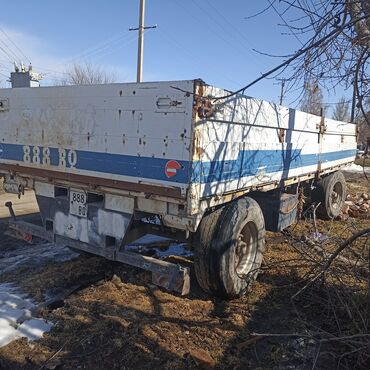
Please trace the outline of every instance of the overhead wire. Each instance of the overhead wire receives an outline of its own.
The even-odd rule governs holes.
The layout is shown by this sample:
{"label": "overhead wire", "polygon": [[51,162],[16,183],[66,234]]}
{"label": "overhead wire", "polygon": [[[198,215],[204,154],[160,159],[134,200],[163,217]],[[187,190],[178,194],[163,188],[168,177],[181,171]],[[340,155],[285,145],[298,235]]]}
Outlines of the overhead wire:
{"label": "overhead wire", "polygon": [[[189,61],[193,59],[194,55],[190,50],[183,45],[181,43],[162,28],[160,28],[157,30],[175,46],[179,49],[186,53],[189,57]],[[238,85],[240,83],[239,82],[232,79],[228,76],[224,74],[223,75],[224,79],[225,78],[234,85]],[[212,69],[212,67],[214,71],[216,71],[216,67],[212,64],[207,64],[207,69]]]}
{"label": "overhead wire", "polygon": [[[112,53],[129,44],[138,38],[136,35],[130,35],[129,31],[117,34],[116,35],[94,45],[86,49],[80,54],[64,61],[56,65],[56,67],[61,66],[71,65],[81,60],[86,60],[93,57],[94,59],[101,58]],[[35,67],[42,71],[51,72],[53,73],[46,73],[49,75],[68,75],[68,72],[54,69],[46,68],[36,65]],[[51,80],[50,76],[46,78]]]}
{"label": "overhead wire", "polygon": [[[233,37],[229,39],[225,37],[225,34],[230,34],[230,30],[221,23],[209,12],[205,9],[199,3],[194,0],[192,0],[193,4],[194,4],[205,14],[213,21],[215,25],[219,25],[218,26],[221,31],[222,32],[217,32],[219,37],[227,44],[235,48],[236,47],[238,51],[242,54],[246,55],[250,56],[246,52],[246,51],[242,46],[240,42],[239,42]],[[208,23],[208,27],[211,28],[209,25]]]}
{"label": "overhead wire", "polygon": [[228,24],[229,26],[229,27],[233,28],[240,37],[242,39],[247,43],[247,45],[253,49],[253,46],[246,36],[229,20],[218,10],[216,6],[215,6],[208,0],[206,0],[206,1],[211,8],[215,11],[220,18],[224,20],[224,22]]}
{"label": "overhead wire", "polygon": [[328,42],[345,29],[350,27],[357,22],[367,17],[366,15],[350,21],[334,29],[330,32],[318,40],[312,43],[307,44],[290,57],[278,65],[264,73],[260,76],[241,88],[229,94],[222,96],[214,97],[213,100],[215,101],[227,99],[244,92],[249,88],[257,83],[262,80],[285,67],[290,65],[292,62],[305,53],[309,50],[319,46],[323,44],[324,42]]}
{"label": "overhead wire", "polygon": [[5,31],[4,29],[0,27],[0,32],[2,32],[5,36],[16,49],[20,54],[22,56],[30,63],[31,63],[31,61],[25,54],[16,44]]}
{"label": "overhead wire", "polygon": [[[202,19],[197,16],[195,12],[190,12],[188,8],[184,6],[183,2],[179,0],[175,3],[188,13],[191,14],[192,18],[196,18],[199,20],[199,24],[205,24],[209,29],[212,33],[217,33],[218,37],[235,50],[237,50],[239,53],[249,57],[249,54],[247,54],[245,49],[241,47],[240,43],[234,41],[234,39],[231,41],[225,37],[225,33],[230,32],[221,25],[220,26],[220,22],[211,15],[198,3],[192,0],[193,4],[201,10],[202,14],[206,14],[214,23],[205,23]],[[216,24],[220,27],[215,27],[214,24]],[[220,31],[219,28],[224,29]]]}
{"label": "overhead wire", "polygon": [[[129,45],[134,42],[137,41],[137,37],[138,36],[134,35],[132,37],[125,39],[125,42],[119,42],[119,44],[114,46],[112,45],[103,49],[98,52],[88,56],[90,57],[93,55],[95,59],[97,59],[105,57],[108,55],[112,54],[128,45]],[[151,29],[144,30],[145,35],[146,34],[153,29]]]}
{"label": "overhead wire", "polygon": [[0,38],[0,42],[3,46],[3,47],[7,49],[6,54],[11,57],[9,58],[15,61],[20,60],[20,59],[16,53],[12,50],[4,40]]}
{"label": "overhead wire", "polygon": [[9,58],[8,61],[13,64],[14,61],[18,59],[16,57],[14,60],[14,56],[13,56],[10,54],[0,45],[0,50],[3,51],[4,54]]}
{"label": "overhead wire", "polygon": [[70,59],[69,62],[71,62],[88,57],[90,57],[95,54],[98,54],[105,50],[110,48],[114,45],[120,43],[118,44],[122,45],[122,42],[130,42],[134,39],[136,39],[136,35],[132,35],[132,37],[128,30],[127,32],[123,33],[119,33],[118,35],[114,36],[87,49],[80,54]]}
{"label": "overhead wire", "polygon": [[57,70],[44,67],[41,66],[37,64],[38,65],[34,65],[32,66],[38,70],[43,71],[47,72],[45,73],[50,73],[50,72],[54,74],[68,75],[68,73],[67,72],[59,71]]}
{"label": "overhead wire", "polygon": [[[85,51],[78,55],[57,65],[69,65],[77,62],[80,60],[85,60],[92,57],[95,59],[101,58],[111,54],[137,40],[137,35],[131,35],[127,32],[116,35],[91,47],[87,48]],[[49,75],[51,76],[56,75],[69,75],[68,72],[47,68],[37,65],[34,66],[41,71],[52,72],[44,75],[48,80],[57,80],[58,82],[58,78],[54,79],[46,76]],[[150,29],[144,30],[145,34],[152,30]],[[64,79],[59,79],[61,82]]]}

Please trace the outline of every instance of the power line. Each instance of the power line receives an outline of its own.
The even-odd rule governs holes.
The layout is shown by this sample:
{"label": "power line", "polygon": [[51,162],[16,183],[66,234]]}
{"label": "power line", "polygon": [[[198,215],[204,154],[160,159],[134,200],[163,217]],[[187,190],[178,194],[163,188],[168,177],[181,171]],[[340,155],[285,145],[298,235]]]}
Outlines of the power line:
{"label": "power line", "polygon": [[[26,60],[28,60],[29,63],[31,63],[30,59],[26,56],[23,52],[15,43],[4,30],[0,27],[0,30],[6,37],[10,42]],[[9,49],[11,50],[10,47]],[[14,52],[13,54],[15,55]]]}
{"label": "power line", "polygon": [[133,36],[127,32],[123,33],[119,33],[118,35],[108,38],[108,39],[88,48],[85,50],[80,54],[70,59],[70,62],[80,59],[84,57],[90,56],[103,50],[107,48],[111,47],[111,45],[122,41],[127,38],[128,39],[132,38]]}
{"label": "power line", "polygon": [[44,71],[48,73],[50,72],[54,74],[68,75],[68,73],[66,72],[59,71],[47,68],[42,67],[38,65],[34,65],[32,66],[39,70]]}
{"label": "power line", "polygon": [[198,3],[194,0],[192,0],[193,4],[194,4],[205,14],[216,24],[218,25],[221,30],[221,32],[218,33],[221,38],[228,44],[231,46],[239,46],[238,47],[239,51],[243,51],[243,55],[245,52],[244,48],[240,48],[239,50],[239,47],[241,47],[240,43],[235,40],[236,42],[232,45],[232,44],[225,36],[224,38],[224,33],[229,33],[229,29],[227,28],[222,24],[211,14]]}
{"label": "power line", "polygon": [[[136,39],[136,36],[131,35],[128,31],[124,33],[120,32],[120,33],[110,37],[109,38],[94,45],[84,50],[82,53],[60,63],[56,64],[56,67],[60,66],[64,66],[78,61],[79,60],[99,54],[97,56],[101,57],[109,54],[128,44]],[[34,67],[42,71],[50,72],[49,75],[69,75],[69,73],[67,72],[40,66],[41,65],[34,65]],[[119,47],[115,47],[115,50],[107,52],[107,50],[113,46],[119,42]],[[122,40],[127,40],[127,42],[122,43]],[[8,61],[5,62],[9,63]]]}
{"label": "power line", "polygon": [[[3,46],[2,49],[3,51],[10,59],[11,60],[15,61],[18,60],[18,56],[14,52],[8,45],[4,40],[0,39],[0,43],[1,42]],[[7,50],[3,49],[6,48]]]}
{"label": "power line", "polygon": [[[2,46],[0,46],[0,50],[4,52],[3,53],[10,59],[8,61],[11,63],[13,63],[14,59],[14,57],[7,52]],[[15,61],[17,59],[16,57]]]}
{"label": "power line", "polygon": [[291,64],[295,60],[302,55],[308,51],[314,48],[319,46],[325,42],[328,42],[345,29],[350,27],[354,24],[360,20],[365,18],[365,16],[357,18],[346,23],[340,27],[336,28],[318,40],[300,49],[293,55],[275,67],[264,73],[262,75],[243,87],[231,93],[224,96],[215,97],[213,101],[217,101],[222,99],[226,99],[245,92],[245,90],[262,80],[283,68]]}
{"label": "power line", "polygon": [[253,49],[253,46],[243,33],[230,21],[208,0],[206,0],[206,1],[211,8],[213,8],[220,18],[224,20],[228,25],[236,31],[239,35],[247,44],[247,45]]}
{"label": "power line", "polygon": [[125,46],[128,45],[134,41],[136,41],[136,37],[137,36],[133,35],[129,37],[128,38],[126,34],[125,37],[121,39],[118,39],[111,43],[103,47],[97,49],[89,53],[87,53],[76,59],[78,59],[95,56],[95,57],[99,57],[99,58],[110,54],[115,51],[120,49]]}
{"label": "power line", "polygon": [[[194,55],[189,49],[179,42],[179,40],[171,36],[171,34],[167,32],[163,29],[159,28],[158,31],[165,37],[174,45],[183,52],[185,52],[191,60],[193,59]],[[239,82],[230,78],[230,76],[229,76],[224,73],[223,72],[223,77],[227,80],[234,85],[238,85],[240,83]],[[217,72],[219,70],[212,64],[207,64],[206,66],[207,68]],[[198,63],[198,64],[202,62],[202,60],[201,59]]]}
{"label": "power line", "polygon": [[[197,2],[193,1],[194,5],[200,9],[202,13],[207,15],[214,23],[205,23],[204,20],[197,16],[197,12],[191,12],[183,5],[183,1],[179,0],[175,3],[191,15],[192,18],[196,18],[199,22],[198,23],[203,25],[204,23],[212,33],[217,33],[218,37],[224,41],[224,42],[235,50],[237,50],[242,54],[249,57],[250,55],[246,53],[246,51],[239,42],[233,39],[234,42],[232,42],[225,37],[225,32],[219,29],[222,28],[225,30],[225,27],[219,23],[217,19],[216,19],[205,9]],[[211,24],[218,24],[219,27],[211,27]],[[230,32],[227,30],[226,28],[226,32]]]}
{"label": "power line", "polygon": [[[87,49],[81,54],[70,59],[62,63],[65,64],[70,64],[75,63],[79,60],[94,56],[94,58],[101,58],[110,54],[111,54],[135,41],[137,36],[133,35],[126,33],[117,35],[95,45]],[[49,68],[38,65],[33,66],[39,70],[47,72],[46,73],[45,77],[51,81],[51,77],[46,77],[46,75],[61,75],[67,76],[70,74],[67,72]],[[122,44],[122,40],[126,40]]]}

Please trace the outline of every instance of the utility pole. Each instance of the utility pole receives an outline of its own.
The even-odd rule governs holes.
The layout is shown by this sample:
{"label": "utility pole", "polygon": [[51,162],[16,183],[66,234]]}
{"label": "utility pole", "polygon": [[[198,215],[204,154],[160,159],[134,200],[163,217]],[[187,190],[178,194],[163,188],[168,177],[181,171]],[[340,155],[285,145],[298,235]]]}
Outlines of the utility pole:
{"label": "utility pole", "polygon": [[146,26],[144,25],[145,21],[144,22],[145,14],[145,0],[140,0],[139,26],[140,27],[134,28],[129,27],[129,31],[138,31],[138,47],[137,68],[137,81],[138,83],[142,82],[143,57],[144,49],[144,30],[147,29],[152,29],[157,27],[157,25],[151,26]]}

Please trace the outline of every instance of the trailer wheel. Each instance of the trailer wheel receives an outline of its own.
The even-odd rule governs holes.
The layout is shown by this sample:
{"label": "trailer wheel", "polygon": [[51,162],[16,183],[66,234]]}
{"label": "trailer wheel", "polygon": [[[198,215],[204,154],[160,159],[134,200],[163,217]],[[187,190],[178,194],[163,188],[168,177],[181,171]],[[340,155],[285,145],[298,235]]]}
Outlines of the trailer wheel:
{"label": "trailer wheel", "polygon": [[245,197],[231,203],[203,217],[196,236],[194,252],[196,277],[202,289],[211,294],[225,298],[233,298],[245,294],[250,283],[256,279],[262,262],[262,255],[265,245],[265,226],[262,212],[257,202],[251,198]]}
{"label": "trailer wheel", "polygon": [[316,203],[321,202],[321,203],[317,210],[318,211],[318,215],[325,219],[329,219],[337,217],[341,212],[344,202],[346,198],[346,183],[345,178],[342,172],[338,171],[330,175],[317,182],[315,190],[313,194],[313,199]]}

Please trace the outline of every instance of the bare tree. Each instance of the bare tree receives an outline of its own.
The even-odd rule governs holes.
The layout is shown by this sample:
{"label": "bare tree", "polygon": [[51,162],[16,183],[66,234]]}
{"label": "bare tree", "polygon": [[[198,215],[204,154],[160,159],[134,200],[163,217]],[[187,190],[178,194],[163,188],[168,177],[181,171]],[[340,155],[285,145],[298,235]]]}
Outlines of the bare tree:
{"label": "bare tree", "polygon": [[370,0],[346,0],[342,1],[322,0],[283,0],[279,1],[269,0],[270,5],[282,21],[282,25],[290,34],[301,42],[302,48],[294,55],[294,59],[289,63],[291,68],[289,77],[290,87],[296,86],[298,82],[305,82],[315,79],[327,88],[335,88],[338,84],[348,89],[354,89],[358,107],[365,117],[365,113],[362,103],[370,94],[369,86],[370,26]]}
{"label": "bare tree", "polygon": [[341,97],[337,104],[335,106],[332,117],[333,117],[333,119],[340,121],[349,121],[350,117],[349,108],[349,104],[348,99],[347,101],[345,97]]}
{"label": "bare tree", "polygon": [[305,112],[317,115],[321,115],[324,110],[323,95],[321,90],[317,82],[306,82],[304,88],[303,98],[302,99],[300,109]]}
{"label": "bare tree", "polygon": [[[339,85],[347,89],[353,90],[357,102],[357,106],[366,120],[366,113],[362,104],[370,94],[370,8],[370,0],[267,0],[269,4],[265,11],[274,11],[281,21],[284,32],[295,38],[301,45],[300,49],[288,55],[282,56],[283,60],[279,65],[264,73],[253,81],[232,94],[243,92],[248,88],[266,77],[274,75],[279,78],[283,74],[286,81],[286,92],[313,80],[318,81],[323,88],[332,89]],[[263,11],[256,14],[260,15]]]}
{"label": "bare tree", "polygon": [[102,84],[111,83],[115,82],[116,78],[114,74],[103,70],[100,66],[87,62],[83,64],[79,64],[75,63],[66,71],[66,79],[62,81],[62,85],[85,85]]}

